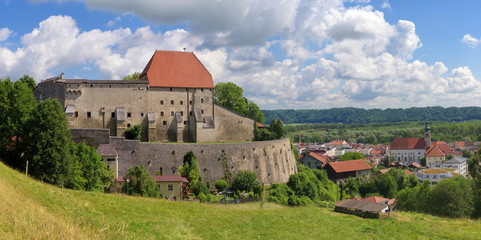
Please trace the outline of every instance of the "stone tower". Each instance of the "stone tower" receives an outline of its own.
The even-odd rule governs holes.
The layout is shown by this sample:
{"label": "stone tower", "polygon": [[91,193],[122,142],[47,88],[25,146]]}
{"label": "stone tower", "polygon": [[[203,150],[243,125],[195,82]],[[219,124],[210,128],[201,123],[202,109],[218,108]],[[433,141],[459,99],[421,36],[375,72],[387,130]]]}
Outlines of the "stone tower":
{"label": "stone tower", "polygon": [[427,121],[426,120],[426,124],[424,130],[424,137],[426,149],[430,148],[431,146],[431,133],[429,125]]}

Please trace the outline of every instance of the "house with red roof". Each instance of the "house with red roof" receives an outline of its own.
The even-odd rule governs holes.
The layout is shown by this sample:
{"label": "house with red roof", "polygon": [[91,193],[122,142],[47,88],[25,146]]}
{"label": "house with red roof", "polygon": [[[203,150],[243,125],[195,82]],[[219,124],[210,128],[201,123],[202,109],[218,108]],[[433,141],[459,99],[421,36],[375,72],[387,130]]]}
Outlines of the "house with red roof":
{"label": "house with red roof", "polygon": [[306,166],[310,168],[317,169],[322,169],[328,162],[329,158],[327,155],[315,153],[316,152],[311,152],[297,161],[299,161],[301,163]]}
{"label": "house with red roof", "polygon": [[427,122],[424,130],[425,130],[423,138],[396,138],[391,142],[390,147],[390,153],[391,161],[395,161],[406,166],[410,165],[414,162],[421,164],[421,158],[424,158],[426,155],[426,150],[431,147],[431,133],[430,128]]}
{"label": "house with red roof", "polygon": [[370,176],[371,165],[369,165],[367,161],[363,159],[359,160],[354,160],[334,162],[330,162],[326,164],[325,168],[328,174],[329,179],[336,183],[336,184],[345,183],[349,177],[353,177]]}
{"label": "house with red roof", "polygon": [[344,140],[335,140],[325,144],[326,147],[333,148],[345,148],[349,147],[349,144]]}

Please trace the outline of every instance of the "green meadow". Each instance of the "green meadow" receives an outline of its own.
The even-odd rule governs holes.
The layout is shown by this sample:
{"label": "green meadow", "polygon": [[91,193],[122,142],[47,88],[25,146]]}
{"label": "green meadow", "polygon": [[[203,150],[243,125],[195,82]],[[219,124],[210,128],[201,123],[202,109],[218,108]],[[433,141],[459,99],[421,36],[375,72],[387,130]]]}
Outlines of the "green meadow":
{"label": "green meadow", "polygon": [[68,190],[45,184],[30,178],[0,163],[0,239],[481,239],[481,221],[466,219],[449,219],[420,214],[397,212],[389,219],[366,219],[334,212],[330,209],[315,207],[286,207],[268,203],[263,205],[257,203],[221,205],[215,204],[204,204],[193,202],[172,202],[164,200]]}

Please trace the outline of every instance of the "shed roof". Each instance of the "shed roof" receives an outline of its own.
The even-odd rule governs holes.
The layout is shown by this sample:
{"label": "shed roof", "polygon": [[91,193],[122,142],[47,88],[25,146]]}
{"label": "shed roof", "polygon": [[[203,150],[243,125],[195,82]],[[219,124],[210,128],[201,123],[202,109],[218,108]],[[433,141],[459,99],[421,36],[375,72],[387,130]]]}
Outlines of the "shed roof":
{"label": "shed roof", "polygon": [[374,212],[380,212],[385,209],[388,208],[388,204],[378,203],[374,203],[365,201],[361,201],[356,199],[347,199],[336,203],[335,206],[338,207],[354,209],[363,211]]}
{"label": "shed roof", "polygon": [[211,75],[208,71],[195,55],[191,52],[167,51],[162,51],[156,50],[140,76],[141,79],[146,79],[149,81],[149,85],[153,87],[165,87],[188,88],[214,88],[213,80]]}
{"label": "shed roof", "polygon": [[332,162],[326,163],[331,166],[336,173],[347,172],[363,170],[371,169],[371,166],[366,162],[367,161],[362,159],[360,160],[353,160],[337,162]]}
{"label": "shed roof", "polygon": [[100,144],[97,148],[97,152],[102,156],[118,156],[118,154],[114,147],[108,144]]}

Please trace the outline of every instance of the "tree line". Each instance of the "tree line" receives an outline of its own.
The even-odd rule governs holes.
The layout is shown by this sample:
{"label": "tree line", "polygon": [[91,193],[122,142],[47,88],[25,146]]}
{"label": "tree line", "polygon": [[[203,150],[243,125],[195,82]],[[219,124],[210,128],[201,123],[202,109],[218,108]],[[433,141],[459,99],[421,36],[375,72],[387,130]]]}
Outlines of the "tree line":
{"label": "tree line", "polygon": [[49,99],[37,103],[33,94],[36,82],[30,77],[26,75],[14,82],[9,79],[0,79],[0,159],[8,165],[19,170],[27,172],[29,175],[48,183],[73,189],[92,191],[105,191],[113,182],[113,172],[103,163],[102,159],[95,149],[82,143],[77,144],[72,141],[67,119],[63,108],[57,99]]}
{"label": "tree line", "polygon": [[[423,137],[425,121],[419,121],[417,122],[381,123],[355,124],[325,124],[321,123],[311,124],[293,124],[285,125],[286,135],[296,142],[302,141],[303,142],[326,142],[341,139],[351,142],[378,144],[389,144],[394,138],[401,137]],[[432,136],[432,140],[437,141],[444,141],[448,142],[461,141],[481,141],[481,120],[473,120],[464,122],[430,122]]]}
{"label": "tree line", "polygon": [[403,109],[402,108],[372,109],[350,108],[352,107],[343,108],[321,109],[308,109],[296,110],[292,109],[270,110],[262,110],[265,116],[267,123],[277,118],[287,124],[294,123],[356,123],[396,122],[415,121],[441,121],[454,122],[481,119],[481,107],[450,107],[446,108],[435,106],[437,107],[415,107]]}

